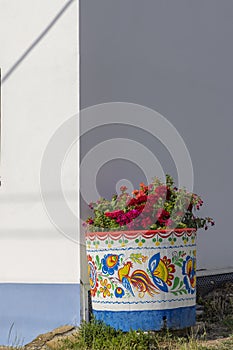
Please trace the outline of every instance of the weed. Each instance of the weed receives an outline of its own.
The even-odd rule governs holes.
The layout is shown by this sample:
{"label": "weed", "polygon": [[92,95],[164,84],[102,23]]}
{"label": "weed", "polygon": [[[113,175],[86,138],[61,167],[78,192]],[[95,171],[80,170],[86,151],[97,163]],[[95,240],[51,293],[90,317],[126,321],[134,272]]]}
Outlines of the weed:
{"label": "weed", "polygon": [[208,348],[201,346],[196,339],[192,336],[184,338],[178,337],[167,330],[160,332],[152,332],[134,331],[132,330],[126,333],[119,330],[116,330],[106,325],[102,322],[92,319],[90,323],[83,322],[79,329],[79,331],[74,339],[70,340],[65,340],[61,349],[64,350],[138,350],[207,350]]}

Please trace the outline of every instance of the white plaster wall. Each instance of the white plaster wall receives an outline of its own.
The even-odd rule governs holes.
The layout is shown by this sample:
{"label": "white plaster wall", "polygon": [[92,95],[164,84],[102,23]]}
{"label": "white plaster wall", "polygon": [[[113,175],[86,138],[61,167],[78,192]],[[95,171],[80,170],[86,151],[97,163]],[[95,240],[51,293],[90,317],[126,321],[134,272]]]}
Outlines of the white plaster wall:
{"label": "white plaster wall", "polygon": [[[77,113],[79,104],[78,65],[78,2],[74,0],[60,18],[2,85],[2,158],[1,171],[2,185],[0,192],[0,282],[72,283],[79,281],[79,252],[77,244],[62,235],[51,222],[44,208],[41,197],[39,176],[42,156],[48,142],[55,131],[65,120]],[[49,1],[45,0],[0,0],[0,65],[3,77],[17,60],[34,41],[68,1],[60,0]],[[77,150],[74,146],[64,167],[64,179],[63,183],[65,191],[70,194],[69,205],[77,212],[78,161]]]}

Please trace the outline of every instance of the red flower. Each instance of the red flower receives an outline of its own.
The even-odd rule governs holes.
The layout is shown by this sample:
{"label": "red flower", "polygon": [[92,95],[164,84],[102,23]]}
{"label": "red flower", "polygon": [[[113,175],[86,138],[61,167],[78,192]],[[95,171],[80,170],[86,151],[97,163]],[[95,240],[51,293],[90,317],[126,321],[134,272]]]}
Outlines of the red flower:
{"label": "red flower", "polygon": [[138,190],[134,190],[132,193],[134,195],[136,195],[140,192]]}
{"label": "red flower", "polygon": [[141,195],[136,198],[134,198],[130,199],[130,200],[127,204],[127,206],[135,206],[139,204],[143,203],[147,201],[147,195],[143,194],[144,195]]}
{"label": "red flower", "polygon": [[124,211],[122,210],[116,210],[112,212],[107,212],[106,211],[105,216],[115,219],[113,218],[116,218],[120,215],[124,214]]}
{"label": "red flower", "polygon": [[188,206],[187,210],[191,212],[193,208],[193,204],[191,202]]}
{"label": "red flower", "polygon": [[135,206],[137,203],[137,199],[133,198],[127,203],[127,206]]}
{"label": "red flower", "polygon": [[147,201],[147,195],[144,194],[140,196],[137,198],[137,204],[140,204]]}
{"label": "red flower", "polygon": [[144,210],[145,206],[145,204],[142,204],[135,207],[135,209],[140,213]]}
{"label": "red flower", "polygon": [[168,222],[168,220],[170,217],[170,213],[163,209],[159,209],[156,214],[156,218],[159,224],[162,225],[170,224],[170,222]]}
{"label": "red flower", "polygon": [[148,185],[147,187],[144,183],[140,183],[140,189],[145,193],[149,192],[148,191]]}

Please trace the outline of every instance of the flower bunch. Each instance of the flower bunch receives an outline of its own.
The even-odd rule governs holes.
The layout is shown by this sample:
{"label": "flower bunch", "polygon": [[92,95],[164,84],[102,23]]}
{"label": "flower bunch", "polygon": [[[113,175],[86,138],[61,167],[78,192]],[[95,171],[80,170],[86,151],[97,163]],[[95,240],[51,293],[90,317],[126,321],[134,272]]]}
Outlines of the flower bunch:
{"label": "flower bunch", "polygon": [[179,228],[203,228],[207,229],[210,225],[214,225],[214,221],[209,217],[202,218],[195,215],[196,211],[198,211],[203,204],[202,199],[197,195],[188,191],[184,188],[179,189],[175,187],[173,178],[169,175],[166,175],[166,184],[162,183],[156,176],[148,186],[141,182],[139,189],[134,190],[131,195],[127,191],[127,187],[121,186],[121,195],[113,195],[112,199],[108,200],[101,198],[95,203],[90,203],[90,207],[94,212],[94,216],[87,219],[86,222],[89,231],[137,230],[141,229],[148,230]]}

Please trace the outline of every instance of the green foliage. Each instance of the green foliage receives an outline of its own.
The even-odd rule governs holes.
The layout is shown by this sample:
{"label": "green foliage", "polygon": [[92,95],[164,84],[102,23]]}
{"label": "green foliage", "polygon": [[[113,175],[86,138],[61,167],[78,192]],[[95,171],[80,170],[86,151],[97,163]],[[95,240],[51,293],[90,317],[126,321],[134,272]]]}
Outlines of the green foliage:
{"label": "green foliage", "polygon": [[158,349],[157,345],[158,345],[156,337],[149,333],[140,331],[131,331],[127,333],[123,333],[122,331],[113,329],[112,327],[108,326],[102,322],[93,319],[88,323],[84,321],[80,327],[79,332],[77,337],[71,341],[69,340],[65,340],[62,349],[65,350],[71,349],[76,350],[76,349],[85,350],[119,350],[117,349],[126,350],[133,350]]}
{"label": "green foliage", "polygon": [[70,340],[64,340],[59,347],[60,350],[208,350],[212,349],[227,350],[233,350],[233,338],[223,340],[221,344],[217,342],[217,347],[209,345],[203,341],[199,341],[193,336],[178,337],[175,333],[169,332],[167,329],[160,332],[156,332],[130,331],[126,333],[112,328],[99,321],[92,319],[90,323],[83,322],[79,329],[77,335]]}

